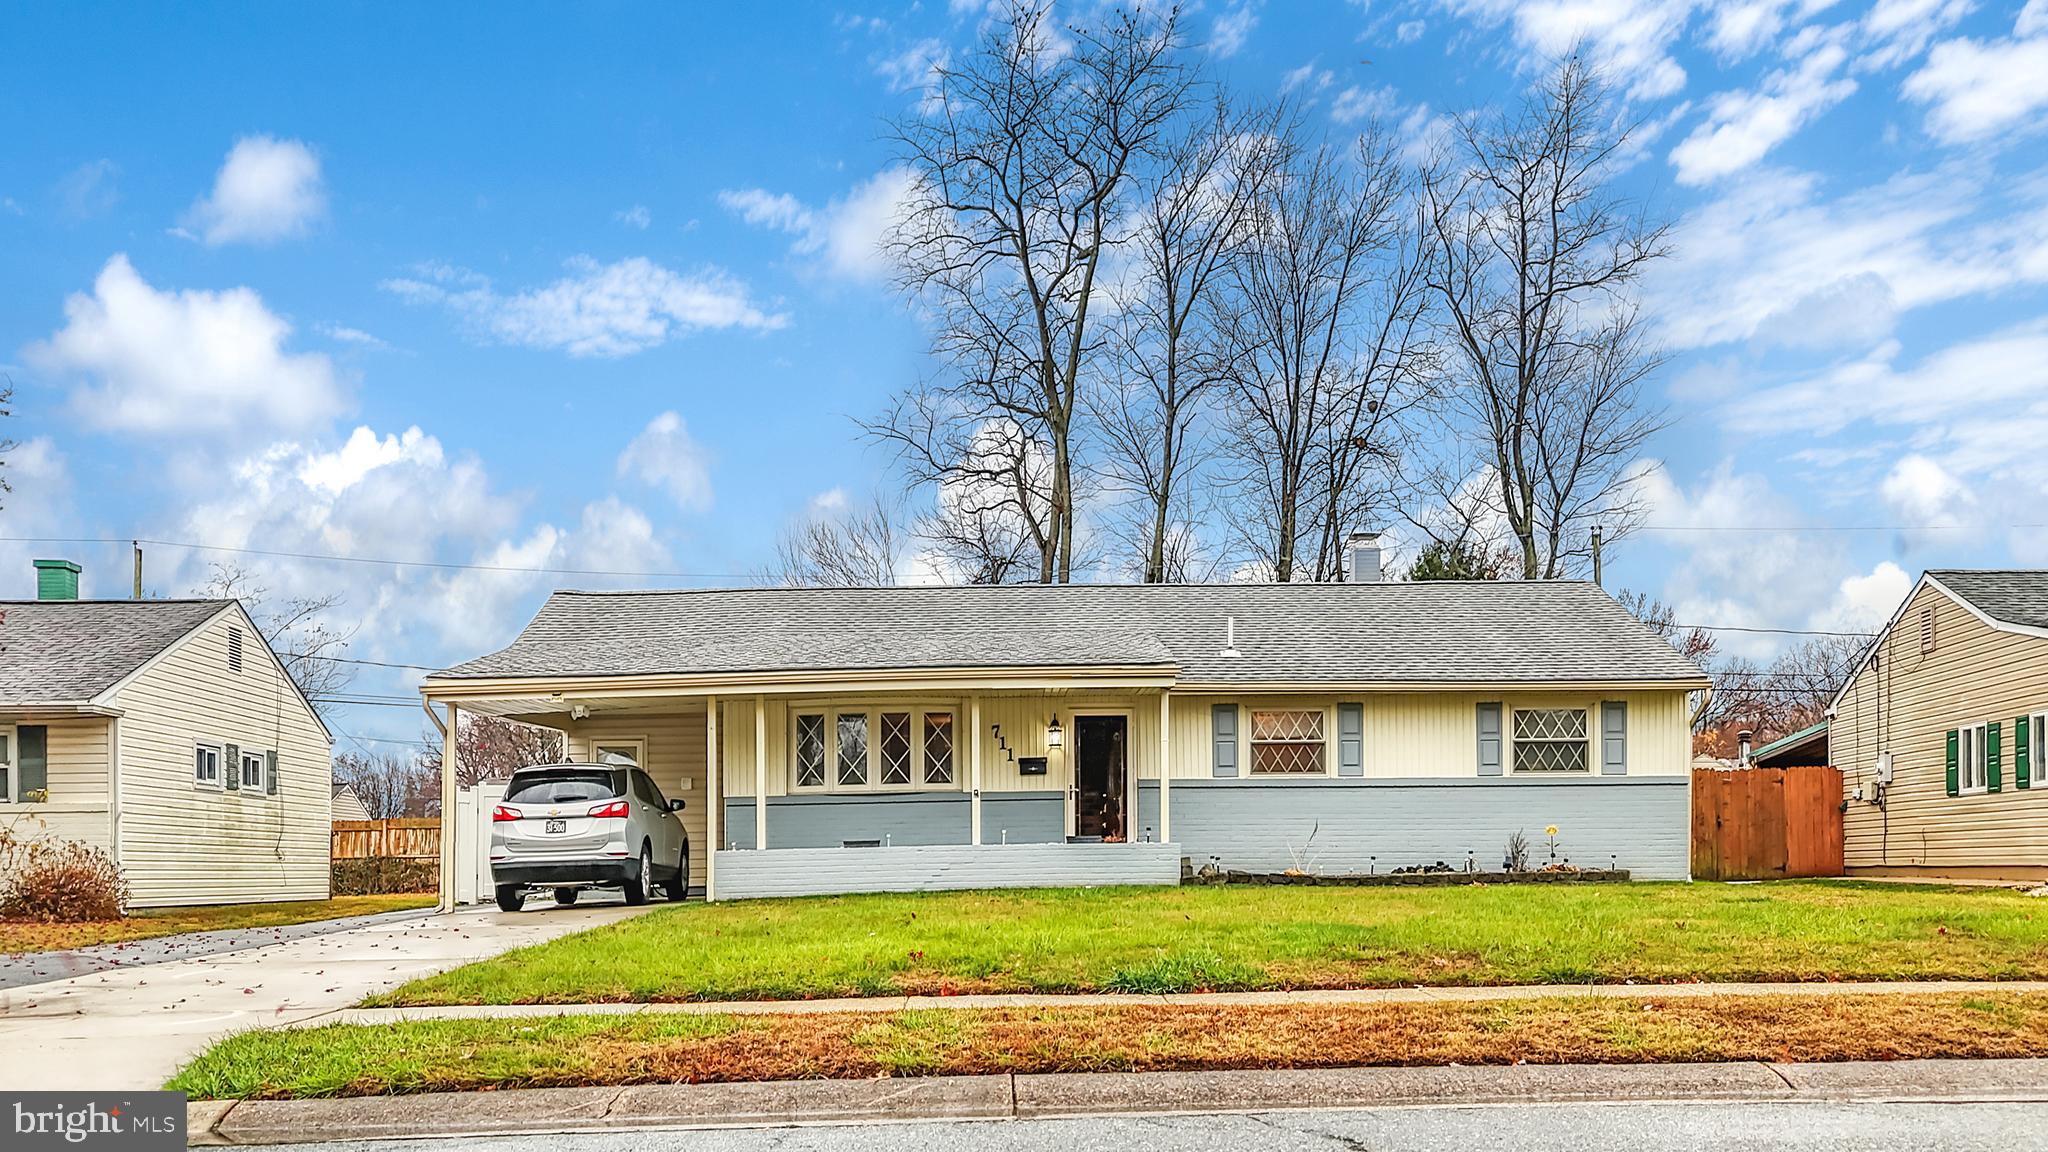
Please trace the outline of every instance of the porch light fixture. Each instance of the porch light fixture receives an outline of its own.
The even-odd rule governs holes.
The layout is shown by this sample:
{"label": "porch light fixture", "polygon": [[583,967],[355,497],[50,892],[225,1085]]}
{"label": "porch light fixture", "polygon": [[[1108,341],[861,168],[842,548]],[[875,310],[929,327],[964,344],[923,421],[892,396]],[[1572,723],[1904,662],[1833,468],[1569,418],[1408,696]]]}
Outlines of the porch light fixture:
{"label": "porch light fixture", "polygon": [[1056,716],[1049,721],[1046,733],[1046,745],[1049,750],[1059,750],[1063,748],[1063,731]]}

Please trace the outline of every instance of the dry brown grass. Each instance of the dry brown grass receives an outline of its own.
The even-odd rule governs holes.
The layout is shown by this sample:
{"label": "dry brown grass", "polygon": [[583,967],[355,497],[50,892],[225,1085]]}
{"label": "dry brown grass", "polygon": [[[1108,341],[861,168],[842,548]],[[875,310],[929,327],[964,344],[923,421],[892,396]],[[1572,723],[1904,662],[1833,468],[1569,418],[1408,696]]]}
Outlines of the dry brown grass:
{"label": "dry brown grass", "polygon": [[291,1097],[582,1085],[1041,1072],[1533,1063],[1624,1063],[1765,1060],[1790,1062],[2048,1056],[2048,994],[1988,993],[1977,995],[1859,995],[1638,999],[1583,998],[1342,1006],[1071,1008],[738,1016],[569,1017],[552,1019],[440,1021],[247,1033],[225,1042],[187,1069],[171,1086],[199,1096]]}
{"label": "dry brown grass", "polygon": [[77,923],[49,923],[21,920],[0,920],[0,954],[41,952],[139,940],[187,932],[272,927],[429,906],[436,901],[431,893],[342,897],[329,900],[154,909],[133,912],[120,919]]}

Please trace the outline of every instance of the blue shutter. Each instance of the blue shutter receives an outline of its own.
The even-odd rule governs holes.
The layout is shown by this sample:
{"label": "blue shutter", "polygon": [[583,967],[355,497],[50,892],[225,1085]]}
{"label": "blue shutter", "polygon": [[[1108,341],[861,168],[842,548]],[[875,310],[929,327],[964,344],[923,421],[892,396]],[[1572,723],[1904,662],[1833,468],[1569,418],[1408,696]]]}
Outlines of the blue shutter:
{"label": "blue shutter", "polygon": [[1212,707],[1213,756],[1212,764],[1214,777],[1234,777],[1238,775],[1238,705],[1234,704],[1217,704]]}
{"label": "blue shutter", "polygon": [[1627,774],[1626,738],[1627,734],[1627,704],[1621,701],[1608,701],[1601,704],[1601,773],[1615,775]]}
{"label": "blue shutter", "polygon": [[1360,703],[1341,703],[1337,706],[1339,766],[1339,776],[1358,777],[1363,776],[1363,709]]}
{"label": "blue shutter", "polygon": [[1486,702],[1477,704],[1478,776],[1501,776],[1503,771],[1502,704],[1498,702]]}

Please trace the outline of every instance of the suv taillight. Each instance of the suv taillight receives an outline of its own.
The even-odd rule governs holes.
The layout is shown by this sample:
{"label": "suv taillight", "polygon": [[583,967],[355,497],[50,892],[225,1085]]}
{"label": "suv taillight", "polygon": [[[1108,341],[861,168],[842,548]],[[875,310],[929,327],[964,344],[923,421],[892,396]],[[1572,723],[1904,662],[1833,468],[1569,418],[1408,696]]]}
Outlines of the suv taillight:
{"label": "suv taillight", "polygon": [[516,821],[522,818],[521,813],[501,805],[495,807],[492,816],[493,823],[498,822]]}
{"label": "suv taillight", "polygon": [[595,818],[616,818],[623,819],[629,817],[629,803],[623,799],[611,803],[590,808],[588,815]]}

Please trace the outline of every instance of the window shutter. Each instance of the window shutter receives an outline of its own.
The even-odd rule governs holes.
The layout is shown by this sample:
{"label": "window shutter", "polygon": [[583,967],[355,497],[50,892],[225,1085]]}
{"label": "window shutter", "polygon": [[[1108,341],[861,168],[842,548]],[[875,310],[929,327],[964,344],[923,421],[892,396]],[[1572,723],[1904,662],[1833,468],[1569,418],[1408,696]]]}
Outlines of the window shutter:
{"label": "window shutter", "polygon": [[1476,720],[1477,726],[1478,776],[1501,776],[1503,771],[1502,704],[1498,702],[1486,702],[1477,704]]}
{"label": "window shutter", "polygon": [[1234,704],[1214,704],[1212,711],[1213,754],[1212,763],[1213,777],[1234,777],[1238,775],[1238,705]]}
{"label": "window shutter", "polygon": [[1997,793],[2001,791],[2001,722],[1993,721],[1986,725],[1986,790],[1990,793]]}
{"label": "window shutter", "polygon": [[1959,756],[1959,741],[1958,730],[1951,729],[1946,732],[1946,795],[1956,797],[1959,793],[1959,776],[1958,772]]}
{"label": "window shutter", "polygon": [[2014,723],[2014,781],[2016,789],[2029,789],[2031,784],[2031,724],[2029,716],[2016,717]]}
{"label": "window shutter", "polygon": [[234,744],[226,744],[223,751],[221,769],[221,778],[225,788],[229,790],[238,790],[240,786],[240,753],[239,746]]}
{"label": "window shutter", "polygon": [[[17,772],[20,794],[14,798],[27,803],[35,792],[47,790],[47,727],[40,725],[24,725],[17,728]],[[48,800],[47,794],[40,799]]]}
{"label": "window shutter", "polygon": [[1608,701],[1601,704],[1601,774],[1621,775],[1627,773],[1627,705],[1625,701]]}
{"label": "window shutter", "polygon": [[1363,706],[1359,703],[1340,703],[1337,710],[1338,726],[1339,776],[1358,777],[1363,776]]}
{"label": "window shutter", "polygon": [[266,794],[274,796],[278,793],[279,787],[278,754],[274,749],[265,752],[265,778]]}

